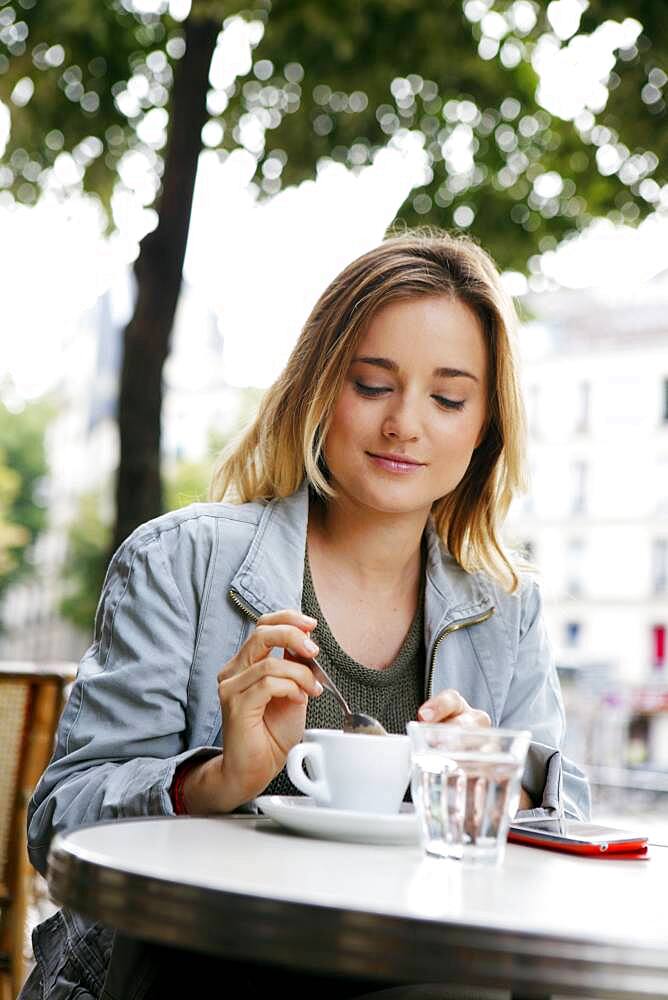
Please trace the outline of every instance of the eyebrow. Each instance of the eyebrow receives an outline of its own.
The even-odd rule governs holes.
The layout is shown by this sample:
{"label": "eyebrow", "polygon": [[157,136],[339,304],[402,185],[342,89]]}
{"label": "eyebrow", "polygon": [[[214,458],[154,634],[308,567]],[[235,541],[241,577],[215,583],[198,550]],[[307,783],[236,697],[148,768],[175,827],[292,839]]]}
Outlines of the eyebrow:
{"label": "eyebrow", "polygon": [[[375,366],[394,373],[399,372],[399,367],[397,363],[391,359],[380,357],[361,356],[353,359],[354,362],[359,362]],[[451,367],[440,367],[433,370],[433,375],[437,377],[451,378],[462,377],[469,378],[476,382],[480,381],[475,375],[465,370]]]}

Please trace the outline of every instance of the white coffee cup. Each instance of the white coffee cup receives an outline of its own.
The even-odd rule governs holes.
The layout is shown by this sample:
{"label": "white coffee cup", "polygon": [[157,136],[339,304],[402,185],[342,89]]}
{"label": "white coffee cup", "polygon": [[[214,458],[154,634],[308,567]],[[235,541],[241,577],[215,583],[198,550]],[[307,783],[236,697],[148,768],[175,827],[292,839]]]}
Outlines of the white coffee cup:
{"label": "white coffee cup", "polygon": [[[346,733],[340,730],[312,729],[304,731],[303,741],[290,750],[287,759],[287,772],[294,785],[321,806],[336,809],[388,814],[398,812],[410,779],[411,767],[411,742],[409,737],[397,734],[377,735]],[[305,763],[312,777],[307,776],[303,767]]]}

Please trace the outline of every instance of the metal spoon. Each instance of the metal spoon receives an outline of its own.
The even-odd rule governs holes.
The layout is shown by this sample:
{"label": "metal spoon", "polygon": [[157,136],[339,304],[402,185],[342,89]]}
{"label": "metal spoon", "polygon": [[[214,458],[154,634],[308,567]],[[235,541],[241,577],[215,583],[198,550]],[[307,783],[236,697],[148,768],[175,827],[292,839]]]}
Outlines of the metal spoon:
{"label": "metal spoon", "polygon": [[363,713],[353,712],[348,705],[338,688],[321,665],[314,657],[303,661],[311,668],[316,678],[337,700],[344,714],[343,731],[350,733],[374,735],[386,735],[387,732],[380,722],[374,718]]}

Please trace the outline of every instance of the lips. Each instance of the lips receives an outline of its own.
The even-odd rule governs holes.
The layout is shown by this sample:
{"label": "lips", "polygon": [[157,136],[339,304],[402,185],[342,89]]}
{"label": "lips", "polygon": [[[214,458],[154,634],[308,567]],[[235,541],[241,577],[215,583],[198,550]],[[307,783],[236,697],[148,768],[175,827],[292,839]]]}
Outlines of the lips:
{"label": "lips", "polygon": [[368,458],[378,467],[391,472],[407,474],[415,472],[425,466],[421,463],[407,456],[394,453],[373,453],[367,452]]}
{"label": "lips", "polygon": [[407,456],[395,453],[369,453],[370,457],[381,459],[407,465],[420,466],[424,464]]}

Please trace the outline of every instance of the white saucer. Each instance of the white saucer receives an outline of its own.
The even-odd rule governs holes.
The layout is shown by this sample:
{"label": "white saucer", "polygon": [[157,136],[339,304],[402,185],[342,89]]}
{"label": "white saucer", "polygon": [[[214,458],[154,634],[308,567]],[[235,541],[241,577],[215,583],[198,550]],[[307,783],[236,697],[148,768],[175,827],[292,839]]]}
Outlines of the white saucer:
{"label": "white saucer", "polygon": [[376,814],[334,809],[319,806],[310,798],[303,796],[259,796],[255,801],[261,811],[287,829],[309,836],[335,840],[379,844],[417,844],[419,839],[418,825],[413,806],[404,802],[398,814]]}

